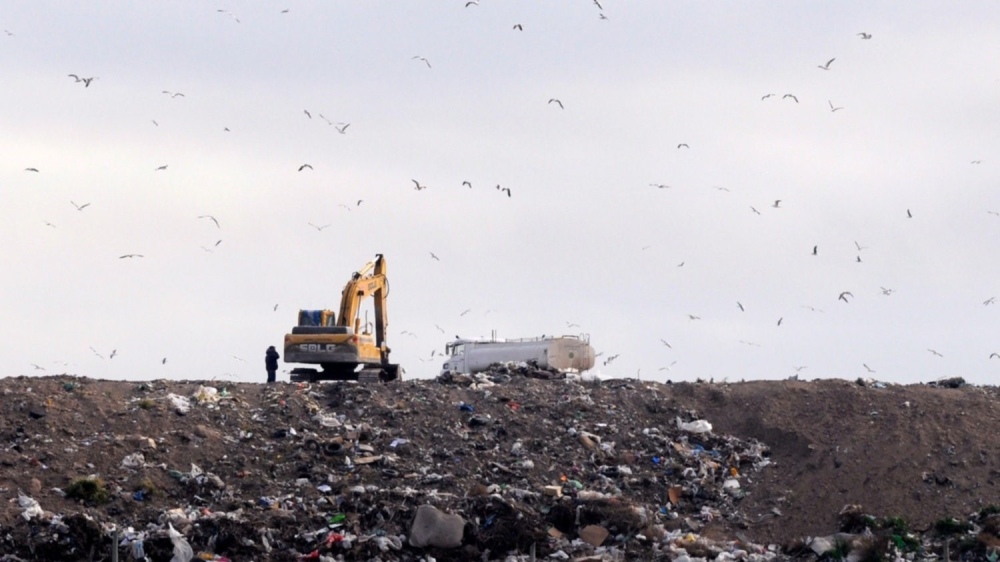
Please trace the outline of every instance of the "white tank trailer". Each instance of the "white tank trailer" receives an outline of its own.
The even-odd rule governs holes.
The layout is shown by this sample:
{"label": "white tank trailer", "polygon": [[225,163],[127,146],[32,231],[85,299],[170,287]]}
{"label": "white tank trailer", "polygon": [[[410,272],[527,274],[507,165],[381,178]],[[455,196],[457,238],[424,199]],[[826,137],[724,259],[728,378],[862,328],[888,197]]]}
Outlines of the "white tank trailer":
{"label": "white tank trailer", "polygon": [[443,365],[441,373],[468,374],[485,371],[494,363],[527,362],[534,362],[541,368],[551,368],[563,372],[581,372],[591,369],[595,363],[595,350],[590,346],[588,337],[567,335],[561,336],[500,340],[478,340],[458,339],[445,345],[445,354],[448,358]]}

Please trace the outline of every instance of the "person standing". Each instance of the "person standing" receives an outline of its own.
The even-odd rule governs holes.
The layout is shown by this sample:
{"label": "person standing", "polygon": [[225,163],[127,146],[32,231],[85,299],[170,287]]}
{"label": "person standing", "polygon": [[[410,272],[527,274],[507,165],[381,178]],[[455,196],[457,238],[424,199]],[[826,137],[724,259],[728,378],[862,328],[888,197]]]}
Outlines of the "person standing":
{"label": "person standing", "polygon": [[265,359],[265,364],[268,375],[267,383],[276,383],[276,371],[278,366],[277,362],[280,357],[274,346],[269,346],[266,352]]}

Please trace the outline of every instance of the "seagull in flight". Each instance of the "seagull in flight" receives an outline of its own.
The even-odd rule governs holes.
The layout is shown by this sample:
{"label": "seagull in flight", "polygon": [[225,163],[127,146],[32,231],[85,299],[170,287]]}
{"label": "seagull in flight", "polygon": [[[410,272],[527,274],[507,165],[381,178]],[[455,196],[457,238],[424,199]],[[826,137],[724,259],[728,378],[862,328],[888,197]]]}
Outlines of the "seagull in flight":
{"label": "seagull in flight", "polygon": [[761,214],[755,207],[751,206],[750,207],[750,208],[754,213],[759,215]]}
{"label": "seagull in flight", "polygon": [[868,40],[872,38],[872,37],[871,33],[861,32],[856,34],[863,40]]}
{"label": "seagull in flight", "polygon": [[995,300],[995,297],[991,297],[983,302],[983,305],[986,306],[993,304],[994,304]]}
{"label": "seagull in flight", "polygon": [[199,219],[207,218],[214,222],[217,227],[218,228],[222,228],[221,227],[218,221],[214,216],[208,215],[202,215],[197,217]]}
{"label": "seagull in flight", "polygon": [[665,340],[661,338],[660,341],[668,348],[672,349],[672,346]]}
{"label": "seagull in flight", "polygon": [[302,164],[298,169],[299,172],[303,171],[306,167],[307,168],[311,170],[314,168],[309,164],[307,162],[306,164]]}
{"label": "seagull in flight", "polygon": [[508,197],[511,197],[511,192],[510,188],[505,188],[507,187],[501,188],[498,184],[497,188],[502,192],[506,192]]}
{"label": "seagull in flight", "polygon": [[471,5],[479,6],[479,1],[477,0],[471,0],[467,2],[466,2],[465,6],[466,8],[470,6]]}
{"label": "seagull in flight", "polygon": [[94,354],[102,359],[104,359],[103,355],[100,354],[95,348],[91,347],[90,348],[90,349]]}
{"label": "seagull in flight", "polygon": [[853,242],[855,243],[856,247],[859,252],[865,249],[867,249],[870,247],[866,246],[861,246],[857,241]]}
{"label": "seagull in flight", "polygon": [[75,74],[69,74],[68,77],[73,77],[75,80],[75,82],[82,82],[85,84],[85,88],[88,87],[92,80],[96,79],[96,77],[80,77]]}
{"label": "seagull in flight", "polygon": [[838,300],[842,300],[846,303],[848,303],[849,302],[847,298],[849,296],[853,298],[854,296],[851,292],[847,291],[845,291],[840,293]]}
{"label": "seagull in flight", "polygon": [[460,316],[463,316],[471,312],[471,309],[467,309],[460,313]]}
{"label": "seagull in flight", "polygon": [[777,326],[780,326],[782,324],[783,318],[782,316],[781,318],[779,318],[777,322]]}
{"label": "seagull in flight", "polygon": [[761,99],[762,101],[769,98],[774,96],[776,94],[771,93],[764,95]]}
{"label": "seagull in flight", "polygon": [[674,365],[678,362],[676,360],[672,362],[667,366],[658,368],[658,371],[669,371],[673,365]]}
{"label": "seagull in flight", "polygon": [[521,24],[515,24],[512,29],[520,31],[523,31],[523,28]]}
{"label": "seagull in flight", "polygon": [[939,357],[943,357],[943,354],[940,353],[932,349],[927,348],[929,349],[926,350],[928,351],[935,355]]}
{"label": "seagull in flight", "polygon": [[328,224],[322,226],[318,226],[310,222],[309,221],[308,225],[311,226],[319,231],[323,231],[322,230],[332,225]]}
{"label": "seagull in flight", "polygon": [[812,251],[812,255],[818,255],[818,245],[814,245]]}
{"label": "seagull in flight", "polygon": [[226,14],[233,18],[236,22],[236,23],[240,23],[240,20],[230,11],[219,9],[217,9],[217,12]]}
{"label": "seagull in flight", "polygon": [[335,127],[340,134],[346,134],[346,129],[350,126],[350,122],[345,124],[339,124]]}
{"label": "seagull in flight", "polygon": [[273,308],[273,311],[277,311],[279,304],[275,304]]}
{"label": "seagull in flight", "polygon": [[429,252],[430,256],[435,260],[440,261],[439,257],[434,254],[433,252]]}
{"label": "seagull in flight", "polygon": [[564,109],[564,107],[561,101],[561,100],[554,98],[550,98],[547,103],[549,104],[556,103],[562,109]]}
{"label": "seagull in flight", "polygon": [[171,96],[172,98],[181,97],[187,97],[182,93],[178,92],[162,91],[163,94],[167,94]]}
{"label": "seagull in flight", "polygon": [[145,255],[137,254],[126,254],[119,256],[119,259],[134,258],[143,258],[144,256]]}
{"label": "seagull in flight", "polygon": [[1000,354],[999,354],[995,352],[993,353],[991,353],[989,357],[991,359],[994,357],[1000,358]]}
{"label": "seagull in flight", "polygon": [[428,68],[432,68],[430,63],[427,59],[423,57],[418,55],[411,58],[411,60],[420,60],[424,62],[427,66]]}
{"label": "seagull in flight", "polygon": [[689,319],[692,320],[699,320],[702,319],[698,316],[692,315],[693,314],[688,314]]}
{"label": "seagull in flight", "polygon": [[737,305],[738,307],[741,311],[745,311],[744,306],[738,301],[737,300]]}
{"label": "seagull in flight", "polygon": [[688,148],[690,148],[688,144],[686,143],[681,143],[677,145],[677,149],[679,149],[683,147]]}
{"label": "seagull in flight", "polygon": [[829,70],[831,68],[829,68],[831,63],[834,62],[835,58],[832,58],[823,65],[818,65],[818,68],[825,70]]}
{"label": "seagull in flight", "polygon": [[881,293],[882,295],[887,296],[891,296],[891,295],[894,291],[894,289],[882,287],[880,287]]}
{"label": "seagull in flight", "polygon": [[163,165],[158,167],[153,171],[162,171],[167,169],[168,165]]}
{"label": "seagull in flight", "polygon": [[828,100],[831,110],[831,112],[835,112],[839,110],[843,109],[843,107],[835,107],[832,103],[832,101]]}
{"label": "seagull in flight", "polygon": [[876,371],[870,368],[867,364],[863,363],[863,367],[870,373],[876,373]]}
{"label": "seagull in flight", "polygon": [[71,201],[71,203],[78,211],[82,211],[82,210],[87,207],[92,203],[87,203],[80,205],[76,204],[75,202]]}
{"label": "seagull in flight", "polygon": [[909,208],[906,210],[907,214],[907,218],[913,218],[913,216]]}
{"label": "seagull in flight", "polygon": [[620,354],[617,354],[607,357],[603,363],[606,366],[610,364],[612,362],[619,357]]}
{"label": "seagull in flight", "polygon": [[32,167],[27,167],[29,168],[25,168],[25,171],[33,172],[37,173],[40,171],[36,168]]}
{"label": "seagull in flight", "polygon": [[414,189],[418,191],[428,188],[427,187],[426,185],[421,185],[417,180],[413,179],[410,180],[415,184],[415,185]]}
{"label": "seagull in flight", "polygon": [[659,189],[663,189],[670,188],[670,186],[665,184],[651,183],[650,182],[649,186],[658,188]]}
{"label": "seagull in flight", "polygon": [[435,324],[435,328],[438,329],[441,333],[445,333],[445,332],[439,325]]}
{"label": "seagull in flight", "polygon": [[775,200],[774,204],[771,206],[775,208],[780,208],[780,204],[782,200],[778,199],[780,200]]}
{"label": "seagull in flight", "polygon": [[796,103],[800,103],[799,102],[798,98],[794,95],[789,93],[782,96],[782,99],[790,98],[794,100]]}
{"label": "seagull in flight", "polygon": [[467,181],[463,181],[462,184],[464,186],[468,186],[471,190],[472,186],[471,182]]}

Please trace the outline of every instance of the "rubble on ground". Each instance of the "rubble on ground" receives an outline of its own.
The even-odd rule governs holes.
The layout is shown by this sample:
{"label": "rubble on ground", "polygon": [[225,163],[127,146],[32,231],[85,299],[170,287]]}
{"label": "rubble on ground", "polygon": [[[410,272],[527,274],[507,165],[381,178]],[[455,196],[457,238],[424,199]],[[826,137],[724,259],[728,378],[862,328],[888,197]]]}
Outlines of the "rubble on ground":
{"label": "rubble on ground", "polygon": [[[213,382],[112,382],[70,377],[0,379],[0,493],[9,499],[0,513],[0,560],[105,560],[115,543],[120,560],[487,560],[662,560],[701,561],[815,559],[869,548],[915,559],[941,551],[939,537],[913,535],[859,516],[838,533],[786,545],[754,543],[744,531],[760,521],[740,508],[760,477],[775,469],[768,443],[720,433],[696,411],[676,407],[670,385],[629,380],[602,381],[540,375],[536,366],[494,366],[489,372],[386,384],[224,384]],[[953,526],[963,534],[950,547],[968,559],[988,559],[999,540],[994,513]],[[782,517],[777,507],[767,517]]]}

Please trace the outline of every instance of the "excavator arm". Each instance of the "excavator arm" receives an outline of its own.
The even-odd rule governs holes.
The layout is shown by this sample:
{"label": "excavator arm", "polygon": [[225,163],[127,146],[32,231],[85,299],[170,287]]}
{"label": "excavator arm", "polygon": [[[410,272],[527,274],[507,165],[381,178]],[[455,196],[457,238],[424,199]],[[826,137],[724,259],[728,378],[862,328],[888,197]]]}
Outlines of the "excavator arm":
{"label": "excavator arm", "polygon": [[387,361],[387,354],[388,350],[385,344],[385,331],[387,327],[387,314],[386,299],[388,295],[388,281],[386,275],[386,262],[382,255],[378,254],[375,260],[368,263],[352,276],[351,280],[345,285],[342,294],[338,325],[354,329],[358,334],[360,320],[358,316],[360,307],[364,300],[370,296],[374,299],[376,343],[381,352],[383,361]]}

